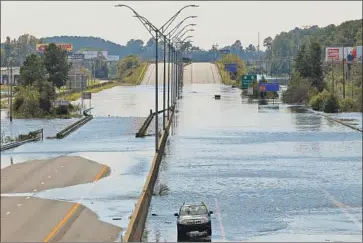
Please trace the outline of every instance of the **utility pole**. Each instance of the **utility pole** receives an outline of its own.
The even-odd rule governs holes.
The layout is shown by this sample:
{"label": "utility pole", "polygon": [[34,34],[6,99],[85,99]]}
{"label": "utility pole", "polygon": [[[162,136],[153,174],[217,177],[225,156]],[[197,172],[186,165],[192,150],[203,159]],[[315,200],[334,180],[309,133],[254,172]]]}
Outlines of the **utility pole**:
{"label": "utility pole", "polygon": [[344,48],[344,44],[343,47],[343,69],[342,67],[343,73],[343,99],[345,99],[345,57]]}
{"label": "utility pole", "polygon": [[9,77],[10,83],[10,122],[12,122],[12,102],[13,98],[12,94],[13,94],[12,90],[13,80],[13,70],[11,65],[10,70],[10,79]]}

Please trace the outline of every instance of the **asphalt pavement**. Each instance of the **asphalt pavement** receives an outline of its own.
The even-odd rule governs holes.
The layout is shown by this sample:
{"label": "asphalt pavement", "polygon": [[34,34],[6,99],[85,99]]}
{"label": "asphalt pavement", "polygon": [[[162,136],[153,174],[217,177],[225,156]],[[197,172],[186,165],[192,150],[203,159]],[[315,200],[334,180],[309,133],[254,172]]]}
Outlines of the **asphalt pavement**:
{"label": "asphalt pavement", "polygon": [[[36,198],[34,195],[38,192],[51,189],[71,186],[81,184],[94,182],[108,175],[110,171],[110,167],[79,157],[71,156],[69,157],[64,156],[46,160],[39,160],[10,165],[1,170],[1,241],[13,242],[20,241],[44,241],[48,242],[55,241],[106,241],[115,240],[122,228],[99,221],[97,216],[80,204],[61,201]],[[25,196],[15,193],[25,193]]]}

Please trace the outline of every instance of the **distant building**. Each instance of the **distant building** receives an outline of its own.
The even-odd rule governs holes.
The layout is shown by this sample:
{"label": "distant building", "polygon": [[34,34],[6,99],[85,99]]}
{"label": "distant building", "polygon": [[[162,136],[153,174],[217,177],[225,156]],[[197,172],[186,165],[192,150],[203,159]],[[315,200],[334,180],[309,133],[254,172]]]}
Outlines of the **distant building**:
{"label": "distant building", "polygon": [[71,69],[69,71],[67,84],[66,85],[68,89],[75,91],[82,91],[86,89],[87,83],[87,77],[82,70],[85,68],[85,59],[83,54],[74,54],[68,56],[68,61],[71,65]]}
{"label": "distant building", "polygon": [[[10,70],[10,68],[6,67],[1,67],[0,78],[0,83],[3,84],[9,84],[10,78],[9,78],[11,73]],[[13,85],[17,85],[20,77],[20,67],[12,67],[13,82]]]}

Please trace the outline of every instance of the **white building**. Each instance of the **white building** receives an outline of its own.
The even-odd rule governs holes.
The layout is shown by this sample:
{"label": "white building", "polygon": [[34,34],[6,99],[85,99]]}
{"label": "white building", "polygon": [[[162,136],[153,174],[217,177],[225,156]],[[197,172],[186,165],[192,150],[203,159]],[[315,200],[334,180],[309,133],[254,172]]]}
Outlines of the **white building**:
{"label": "white building", "polygon": [[[11,68],[5,67],[1,67],[0,78],[0,83],[3,84],[7,84],[11,83],[9,82],[10,78],[9,78],[11,74]],[[12,67],[12,75],[13,79],[12,83],[17,86],[20,75],[20,67]]]}

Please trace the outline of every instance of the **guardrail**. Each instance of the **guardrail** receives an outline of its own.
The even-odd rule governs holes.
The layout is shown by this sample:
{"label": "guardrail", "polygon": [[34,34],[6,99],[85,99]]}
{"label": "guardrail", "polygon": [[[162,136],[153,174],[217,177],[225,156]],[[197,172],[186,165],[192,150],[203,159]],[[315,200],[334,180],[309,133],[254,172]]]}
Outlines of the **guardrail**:
{"label": "guardrail", "polygon": [[23,144],[35,141],[43,140],[43,129],[39,129],[31,132],[27,135],[19,135],[20,139],[23,136],[28,136],[32,133],[36,135],[35,136],[34,138],[26,139],[19,141],[8,143],[0,147],[0,151],[2,151],[17,147],[23,145]]}
{"label": "guardrail", "polygon": [[170,127],[172,123],[174,112],[174,108],[171,108],[171,117],[167,124],[166,128],[160,139],[158,146],[158,152],[155,153],[152,163],[151,168],[147,177],[144,185],[143,190],[139,198],[128,225],[127,230],[122,240],[124,242],[141,242],[147,216],[154,189],[155,183],[158,176],[160,166],[163,153],[165,149],[165,145],[169,134]]}
{"label": "guardrail", "polygon": [[88,122],[89,121],[93,119],[93,116],[87,113],[89,111],[94,108],[90,108],[86,110],[83,113],[85,117],[84,117],[72,124],[68,126],[56,134],[56,138],[59,139],[61,139],[69,135],[69,134],[77,129]]}
{"label": "guardrail", "polygon": [[[148,128],[153,118],[156,114],[156,112],[154,112],[153,114],[152,109],[150,109],[150,113],[139,130],[135,135],[136,138],[141,137],[145,137],[146,135],[147,128]],[[167,110],[167,109],[159,111],[158,110],[158,114],[159,114]]]}

